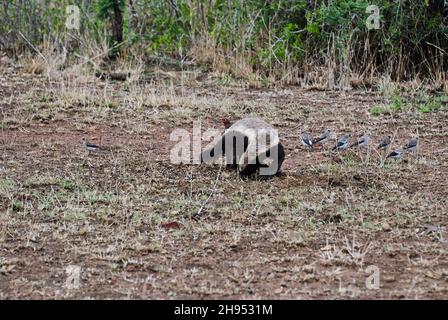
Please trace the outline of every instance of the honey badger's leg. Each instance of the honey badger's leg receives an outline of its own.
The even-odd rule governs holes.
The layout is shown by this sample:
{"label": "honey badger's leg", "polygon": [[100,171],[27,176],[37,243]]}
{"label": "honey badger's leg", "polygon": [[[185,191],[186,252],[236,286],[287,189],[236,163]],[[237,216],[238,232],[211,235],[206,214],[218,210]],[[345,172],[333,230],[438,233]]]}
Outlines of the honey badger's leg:
{"label": "honey badger's leg", "polygon": [[240,176],[245,177],[251,176],[252,174],[256,173],[260,166],[259,164],[248,164],[243,167],[245,168],[240,168]]}
{"label": "honey badger's leg", "polygon": [[283,145],[280,142],[278,145],[278,168],[277,173],[280,172],[282,164],[285,158],[285,154]]}
{"label": "honey badger's leg", "polygon": [[225,151],[226,157],[227,168],[232,169],[237,169],[239,161],[241,157],[248,148],[249,141],[248,137],[238,132],[234,132],[227,135],[226,138],[226,142],[228,142],[225,147],[226,153]]}
{"label": "honey badger's leg", "polygon": [[259,171],[260,179],[267,179],[272,177],[279,173],[280,169],[285,157],[284,148],[280,143],[270,149],[266,153],[258,154],[255,164],[247,164],[243,166],[240,166],[240,176],[247,177]]}
{"label": "honey badger's leg", "polygon": [[276,165],[276,173],[278,173],[281,171],[281,167],[284,161],[285,157],[285,153],[283,145],[280,142],[277,146],[278,149],[276,150],[277,154]]}
{"label": "honey badger's leg", "polygon": [[248,137],[236,131],[227,131],[218,141],[213,147],[205,150],[201,154],[201,162],[209,162],[214,161],[225,155],[228,167],[235,167],[237,164],[241,156],[247,148],[249,142]]}
{"label": "honey badger's leg", "polygon": [[222,136],[213,147],[207,149],[201,152],[201,163],[206,162],[211,162],[216,160],[222,157],[222,156],[225,152],[225,136]]}
{"label": "honey badger's leg", "polygon": [[257,142],[256,138],[250,139],[252,140],[247,139],[247,144],[242,154],[238,154],[239,158],[238,159],[238,168],[239,174],[243,177],[247,177],[253,174],[257,171],[260,166],[256,156]]}
{"label": "honey badger's leg", "polygon": [[257,162],[260,168],[260,176],[272,176],[278,173],[285,158],[284,148],[280,142],[270,148],[264,153],[259,154],[257,158]]}

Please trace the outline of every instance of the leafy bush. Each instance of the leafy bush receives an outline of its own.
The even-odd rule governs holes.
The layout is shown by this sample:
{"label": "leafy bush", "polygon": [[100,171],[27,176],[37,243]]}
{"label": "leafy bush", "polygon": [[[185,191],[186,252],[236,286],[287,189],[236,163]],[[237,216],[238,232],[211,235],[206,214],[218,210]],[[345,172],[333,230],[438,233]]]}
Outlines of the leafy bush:
{"label": "leafy bush", "polygon": [[[0,9],[0,15],[5,22],[0,25],[0,47],[20,51],[30,48],[29,42],[37,47],[46,37],[53,38],[75,50],[80,43],[73,43],[73,38],[87,37],[101,42],[106,29],[110,46],[117,45],[145,49],[146,53],[205,62],[213,60],[212,67],[219,67],[215,60],[220,56],[229,69],[241,67],[235,61],[243,61],[254,73],[279,79],[294,71],[296,80],[315,67],[329,69],[338,84],[344,77],[357,74],[364,78],[375,75],[389,74],[393,80],[408,80],[418,75],[435,79],[446,78],[447,65],[446,52],[448,45],[448,11],[441,0],[412,1],[368,0],[279,0],[275,1],[255,0],[172,0],[168,1],[152,0],[64,0],[44,1],[6,1]],[[82,18],[80,32],[74,37],[65,28],[65,6],[75,4],[81,8]],[[369,15],[365,9],[370,5],[377,5],[380,11],[380,30],[368,30],[365,23]],[[199,46],[204,50],[193,50]]]}

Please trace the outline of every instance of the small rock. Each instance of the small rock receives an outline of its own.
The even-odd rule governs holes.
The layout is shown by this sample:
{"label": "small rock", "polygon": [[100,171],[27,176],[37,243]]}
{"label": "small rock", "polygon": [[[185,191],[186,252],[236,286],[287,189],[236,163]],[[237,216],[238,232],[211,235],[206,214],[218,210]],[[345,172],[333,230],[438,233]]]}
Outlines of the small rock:
{"label": "small rock", "polygon": [[275,295],[276,294],[280,294],[283,290],[283,288],[281,287],[274,290]]}
{"label": "small rock", "polygon": [[382,227],[383,231],[387,231],[385,232],[391,231],[391,226],[386,222],[382,224]]}
{"label": "small rock", "polygon": [[314,267],[310,265],[306,265],[303,267],[303,271],[306,273],[310,274],[314,273]]}

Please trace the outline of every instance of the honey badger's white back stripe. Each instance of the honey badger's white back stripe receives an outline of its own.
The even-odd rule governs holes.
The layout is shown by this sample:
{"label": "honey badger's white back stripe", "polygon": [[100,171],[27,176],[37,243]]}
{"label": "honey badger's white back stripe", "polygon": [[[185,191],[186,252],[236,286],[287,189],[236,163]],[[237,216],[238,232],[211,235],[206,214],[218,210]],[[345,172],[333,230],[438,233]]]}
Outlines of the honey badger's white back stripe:
{"label": "honey badger's white back stripe", "polygon": [[246,128],[259,129],[273,129],[273,128],[270,124],[265,121],[261,119],[255,118],[244,118],[236,122],[231,126],[230,125],[229,129],[238,129],[242,130]]}
{"label": "honey badger's white back stripe", "polygon": [[[226,130],[224,136],[231,136],[239,133],[249,138],[249,143],[246,158],[249,160],[255,160],[257,154],[265,152],[271,148],[279,144],[279,139],[278,132],[271,125],[264,121],[260,119],[254,118],[245,118],[238,121]],[[256,163],[254,162],[248,162],[251,163]]]}

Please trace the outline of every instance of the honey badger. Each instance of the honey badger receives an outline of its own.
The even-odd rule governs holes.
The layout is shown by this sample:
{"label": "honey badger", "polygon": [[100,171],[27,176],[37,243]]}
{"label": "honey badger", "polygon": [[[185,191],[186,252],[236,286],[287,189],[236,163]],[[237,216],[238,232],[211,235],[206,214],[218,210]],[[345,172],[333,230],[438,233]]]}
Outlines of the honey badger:
{"label": "honey badger", "polygon": [[278,173],[285,157],[284,149],[279,140],[278,133],[272,126],[263,120],[256,118],[243,118],[227,128],[222,136],[215,145],[210,148],[203,151],[201,155],[201,162],[211,162],[225,156],[226,162],[228,168],[236,168],[241,176],[249,176],[258,171],[260,176],[272,176]]}

